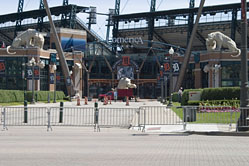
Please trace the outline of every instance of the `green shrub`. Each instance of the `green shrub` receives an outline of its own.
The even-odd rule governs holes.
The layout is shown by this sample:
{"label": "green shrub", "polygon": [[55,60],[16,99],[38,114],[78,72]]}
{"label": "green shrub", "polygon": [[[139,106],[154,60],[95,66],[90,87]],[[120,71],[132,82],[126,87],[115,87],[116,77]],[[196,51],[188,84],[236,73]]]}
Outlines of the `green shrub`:
{"label": "green shrub", "polygon": [[[36,97],[37,94],[37,102],[38,101],[47,101],[48,99],[48,93],[50,96],[50,100],[53,100],[54,98],[54,92],[50,91],[37,91],[35,95],[35,99]],[[62,100],[65,96],[64,92],[62,91],[56,91],[56,100]],[[32,91],[28,91],[27,94],[27,101],[29,101],[29,103],[32,99]]]}
{"label": "green shrub", "polygon": [[24,95],[23,91],[15,90],[0,90],[0,103],[16,102],[19,102],[24,101]]}
{"label": "green shrub", "polygon": [[[188,89],[184,90],[181,102],[182,105],[196,105],[199,103],[196,101],[189,101],[189,92],[192,91],[201,90],[201,100],[202,102],[207,100],[211,101],[215,100],[219,100],[216,102],[210,103],[216,105],[223,101],[225,101],[225,103],[224,102],[221,104],[226,104],[227,101],[229,100],[233,101],[235,100],[239,100],[240,96],[240,88],[238,87],[221,87],[219,88],[204,88],[203,90],[199,89]],[[230,101],[227,103],[231,103]]]}
{"label": "green shrub", "polygon": [[179,102],[178,99],[178,93],[176,92],[174,92],[172,96],[172,101],[175,102]]}
{"label": "green shrub", "polygon": [[201,96],[201,100],[228,100],[239,99],[240,97],[240,88],[238,87],[223,87],[219,88],[207,88],[203,89]]}
{"label": "green shrub", "polygon": [[[18,102],[23,102],[24,100],[24,92],[19,90],[0,90],[0,103]],[[48,95],[49,92],[50,94],[50,99],[52,100],[54,96],[54,92],[44,91],[37,91],[37,98],[38,101],[47,101]],[[65,96],[64,92],[62,91],[56,91],[56,99],[58,100],[62,100]],[[32,92],[30,91],[28,91],[26,95],[27,101],[31,101],[32,99]]]}
{"label": "green shrub", "polygon": [[188,100],[187,105],[198,106],[199,106],[202,101],[196,101],[192,100],[194,101],[189,101]]}
{"label": "green shrub", "polygon": [[181,101],[181,105],[187,105],[188,104],[189,96],[189,91],[191,90],[187,89],[183,91],[183,93]]}

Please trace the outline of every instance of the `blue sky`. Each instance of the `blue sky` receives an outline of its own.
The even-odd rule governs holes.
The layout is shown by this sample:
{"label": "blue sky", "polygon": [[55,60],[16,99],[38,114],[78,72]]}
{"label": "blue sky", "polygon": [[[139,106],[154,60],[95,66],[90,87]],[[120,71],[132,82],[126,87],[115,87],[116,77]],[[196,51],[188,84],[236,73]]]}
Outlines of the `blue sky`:
{"label": "blue sky", "polygon": [[[120,8],[121,14],[132,13],[144,12],[149,11],[150,7],[150,1],[152,0],[121,0],[121,6]],[[109,8],[114,8],[115,2],[115,0],[69,0],[70,5],[71,4],[76,4],[80,6],[87,6],[85,7],[93,6],[97,7],[97,12],[106,13],[108,13]],[[157,0],[156,5],[156,10],[163,10],[183,8],[187,8],[189,5],[189,0]],[[18,0],[1,0],[3,1],[0,7],[0,15],[9,13],[13,13],[17,11],[18,4]],[[106,18],[105,16],[98,16],[97,19],[97,25],[93,25],[92,27],[100,36],[104,37],[105,35],[106,27],[105,29],[106,20],[105,22]],[[24,11],[38,9],[39,7],[40,0],[24,0]],[[242,1],[238,0],[206,0],[205,5],[206,6],[222,4],[234,3],[238,3]],[[49,4],[49,6],[57,6],[62,5],[63,0],[47,0]],[[80,14],[78,15],[82,20],[86,21],[87,14]],[[195,0],[195,6],[198,7],[200,2],[200,0]]]}

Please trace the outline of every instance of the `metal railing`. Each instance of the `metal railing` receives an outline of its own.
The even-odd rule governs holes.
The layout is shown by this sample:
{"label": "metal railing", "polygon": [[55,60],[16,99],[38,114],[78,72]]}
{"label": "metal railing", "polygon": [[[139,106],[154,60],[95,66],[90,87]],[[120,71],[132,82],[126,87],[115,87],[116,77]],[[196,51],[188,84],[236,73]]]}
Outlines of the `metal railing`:
{"label": "metal railing", "polygon": [[189,122],[202,123],[208,123],[227,124],[236,123],[238,119],[240,113],[240,109],[238,108],[227,106],[205,106],[197,107],[191,106],[193,107],[188,106],[187,107],[183,107],[183,116],[185,117],[185,121]]}
{"label": "metal railing", "polygon": [[[154,106],[141,106],[139,112],[139,124],[138,126],[142,127],[142,131],[145,131],[146,126],[155,125],[183,125],[183,130],[200,131],[198,130],[207,131],[230,131],[233,129],[237,129],[237,123],[240,116],[240,109],[232,107],[222,106],[206,106],[198,107],[194,106],[178,107]],[[243,125],[245,126],[249,125],[249,122],[247,123]],[[249,113],[244,116],[248,117]]]}
{"label": "metal railing", "polygon": [[139,120],[138,118],[139,127],[143,127],[143,131],[145,130],[145,126],[148,125],[183,125],[183,120],[176,114],[181,112],[179,110],[176,112],[175,112],[170,108],[172,107],[162,106],[143,106],[139,108]]}
{"label": "metal railing", "polygon": [[48,109],[44,107],[4,107],[2,111],[3,117],[3,119],[5,126],[47,126],[48,114]]}
{"label": "metal railing", "polygon": [[[9,126],[46,126],[47,130],[52,129],[53,126],[80,126],[93,127],[99,131],[99,127],[138,127],[144,131],[147,126],[156,125],[183,125],[183,130],[191,130],[193,131],[198,130],[198,127],[202,126],[206,127],[212,131],[215,127],[222,131],[227,130],[231,131],[232,128],[237,128],[237,123],[239,127],[248,128],[249,122],[249,108],[238,108],[222,106],[216,106],[194,107],[190,106],[184,107],[149,106],[142,106],[138,108],[101,108],[95,107],[53,107],[49,108],[45,107],[0,107],[1,115],[1,124],[4,130]],[[211,124],[214,128],[210,127]]]}
{"label": "metal railing", "polygon": [[0,108],[0,125],[3,125],[4,121],[4,117],[5,119],[3,109],[1,105]]}
{"label": "metal railing", "polygon": [[[190,130],[197,130],[195,126],[199,125],[199,127],[202,126],[206,126],[208,131],[209,130],[216,130],[214,129],[221,131],[230,131],[233,129],[237,129],[237,125],[238,119],[240,115],[240,109],[238,108],[227,106],[202,106],[198,107],[192,106],[182,107],[183,111],[183,120],[185,124],[185,130],[188,125],[192,127],[194,127]],[[211,128],[206,125],[213,125],[213,128]],[[186,129],[190,129],[191,128],[188,128]]]}
{"label": "metal railing", "polygon": [[240,131],[248,131],[249,129],[249,107],[242,107],[244,108],[240,108],[240,116],[238,118],[238,123],[237,130]]}
{"label": "metal railing", "polygon": [[99,108],[99,114],[98,125],[101,126],[121,127],[128,127],[137,125],[136,120],[136,113],[138,110],[138,108]]}
{"label": "metal railing", "polygon": [[76,19],[81,26],[89,33],[93,35],[96,39],[100,41],[104,41],[104,39],[93,30],[91,30],[93,29],[89,30],[87,24],[82,20],[78,17],[76,17]]}
{"label": "metal railing", "polygon": [[51,107],[49,111],[50,111],[50,126],[94,126],[94,108],[90,107]]}

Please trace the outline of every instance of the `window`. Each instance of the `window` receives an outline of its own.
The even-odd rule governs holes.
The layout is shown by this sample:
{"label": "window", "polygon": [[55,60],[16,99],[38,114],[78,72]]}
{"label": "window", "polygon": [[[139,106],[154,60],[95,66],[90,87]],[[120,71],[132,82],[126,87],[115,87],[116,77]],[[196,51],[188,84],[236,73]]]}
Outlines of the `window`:
{"label": "window", "polygon": [[0,80],[0,89],[6,89],[6,77],[2,77],[1,75]]}
{"label": "window", "polygon": [[225,87],[234,86],[240,86],[240,62],[236,62],[226,61],[228,62],[224,61],[226,62],[221,62],[221,67],[222,65],[221,72],[221,86]]}
{"label": "window", "polygon": [[204,67],[209,63],[207,62],[203,62],[205,63],[200,63],[201,73],[201,78],[202,88],[207,88],[208,86],[208,73],[206,73],[203,71]]}
{"label": "window", "polygon": [[27,57],[1,57],[0,60],[5,63],[5,72],[1,74],[0,81],[0,88],[2,89],[6,89],[21,90],[26,89],[26,82],[23,78],[22,73],[23,73],[25,69],[22,64],[27,62]]}

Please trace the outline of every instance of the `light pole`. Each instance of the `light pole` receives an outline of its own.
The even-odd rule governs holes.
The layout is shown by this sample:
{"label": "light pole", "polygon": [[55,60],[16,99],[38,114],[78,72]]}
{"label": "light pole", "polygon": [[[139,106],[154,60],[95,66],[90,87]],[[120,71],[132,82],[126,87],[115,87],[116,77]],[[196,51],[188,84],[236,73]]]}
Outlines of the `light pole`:
{"label": "light pole", "polygon": [[[71,91],[70,96],[70,102],[72,102],[72,85],[71,88],[70,93]],[[72,73],[74,72],[70,71],[69,70],[70,80],[72,80]]]}
{"label": "light pole", "polygon": [[23,83],[22,87],[23,86],[24,100],[25,102],[26,98],[26,90],[24,90],[25,76],[25,67],[26,65],[23,60],[22,67],[22,77],[23,81],[22,85]]}
{"label": "light pole", "polygon": [[32,97],[31,104],[34,104],[35,103],[34,98],[34,67],[36,64],[34,57],[32,57],[31,60],[28,61],[27,65],[32,67]]}
{"label": "light pole", "polygon": [[169,102],[168,106],[172,106],[172,97],[173,83],[173,72],[172,68],[173,60],[174,49],[171,47],[169,51],[170,57],[170,86],[169,93],[170,97],[169,95],[170,99],[169,97]]}
{"label": "light pole", "polygon": [[164,86],[165,94],[165,104],[167,104],[167,76],[166,75],[164,76],[165,88]]}
{"label": "light pole", "polygon": [[220,65],[216,64],[215,64],[213,68],[212,66],[213,74],[213,86],[214,88],[219,87],[219,83],[216,82],[220,81],[215,77],[219,76],[219,72],[218,74],[220,67]]}
{"label": "light pole", "polygon": [[[248,27],[247,18],[247,4],[246,0],[241,0],[241,77],[240,96],[240,107],[248,107],[248,69],[247,50],[247,25]],[[238,131],[243,131],[248,130],[248,126],[247,128],[242,128],[245,127],[247,125],[247,121],[246,119],[248,115],[248,109],[242,109],[241,112],[240,117],[238,121]]]}
{"label": "light pole", "polygon": [[57,68],[55,63],[53,66],[54,76],[54,98],[53,103],[56,103],[56,72]]}
{"label": "light pole", "polygon": [[[162,80],[163,76],[163,67],[161,64],[160,71],[160,78],[161,82],[160,80],[161,84],[161,103],[163,103],[163,98],[164,100],[163,93],[164,93],[163,88],[163,78]],[[161,76],[161,74],[162,74],[162,75]]]}
{"label": "light pole", "polygon": [[40,68],[44,68],[45,67],[45,63],[42,61],[41,61],[37,63],[36,64],[35,60],[33,56],[30,61],[28,61],[27,65],[32,67],[32,97],[31,104],[34,104],[35,102],[34,97],[35,93],[34,95],[35,88],[34,75],[34,67],[37,66]]}

